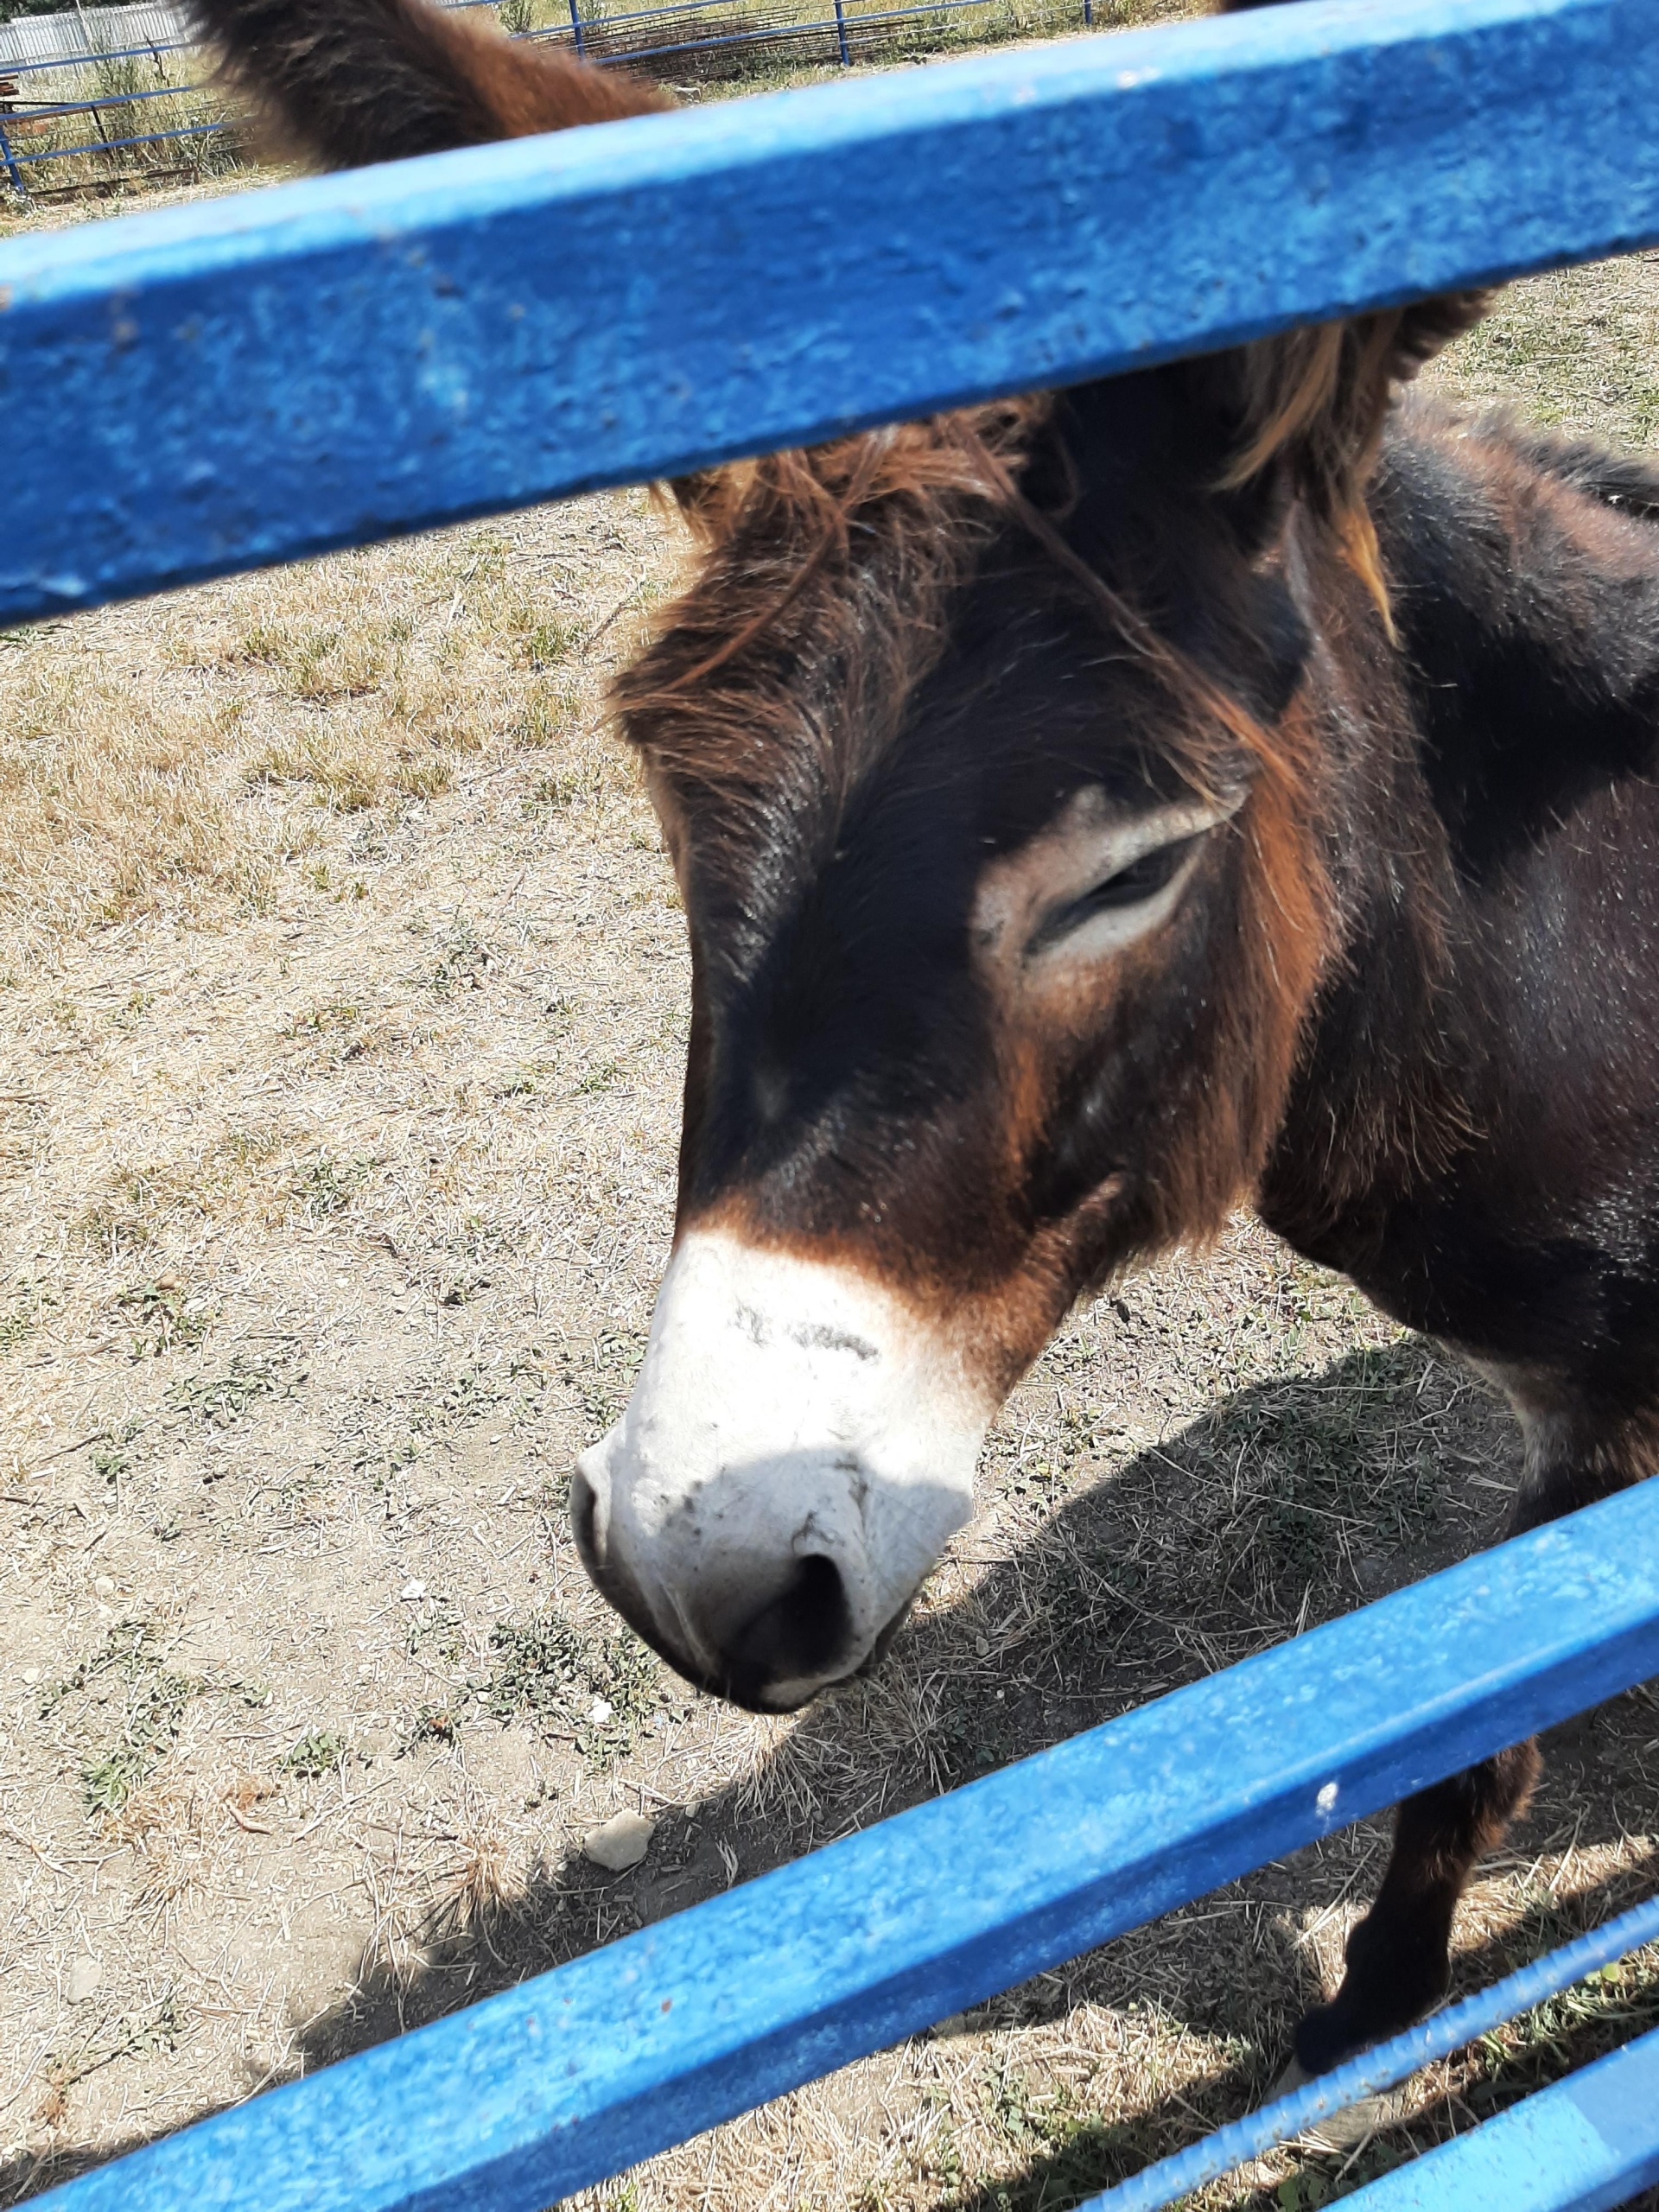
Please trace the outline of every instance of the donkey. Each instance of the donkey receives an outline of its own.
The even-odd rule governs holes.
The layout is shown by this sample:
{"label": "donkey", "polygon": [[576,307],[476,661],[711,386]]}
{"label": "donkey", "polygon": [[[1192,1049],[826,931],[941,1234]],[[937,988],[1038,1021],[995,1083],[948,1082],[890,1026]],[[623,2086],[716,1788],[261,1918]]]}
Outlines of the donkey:
{"label": "donkey", "polygon": [[[1659,469],[1438,408],[1406,390],[1418,368],[1487,304],[1473,293],[1376,313],[1216,355],[719,470],[673,488],[702,550],[698,575],[617,690],[684,897],[694,972],[676,1240],[632,1403],[574,1478],[576,1541],[598,1588],[689,1681],[756,1710],[786,1711],[880,1660],[969,1502],[986,1423],[1074,1300],[1166,1247],[1209,1236],[1243,1202],[1299,1251],[1349,1275],[1389,1315],[1454,1344],[1505,1389],[1526,1435],[1516,1532],[1649,1476],[1659,1455]],[[194,0],[233,74],[295,147],[345,165],[649,111],[660,94],[404,0]],[[1297,2061],[1317,2072],[1411,2021],[1446,1990],[1452,1915],[1471,1866],[1524,1803],[1539,1762],[1523,1744],[1408,1801],[1379,1896],[1351,1936],[1340,1991],[1299,2024]]]}

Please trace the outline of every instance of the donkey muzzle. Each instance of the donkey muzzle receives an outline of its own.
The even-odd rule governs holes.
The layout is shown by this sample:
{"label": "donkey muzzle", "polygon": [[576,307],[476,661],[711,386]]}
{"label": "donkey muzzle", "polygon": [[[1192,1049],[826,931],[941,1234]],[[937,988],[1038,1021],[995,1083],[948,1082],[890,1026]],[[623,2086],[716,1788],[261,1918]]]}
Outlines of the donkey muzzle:
{"label": "donkey muzzle", "polygon": [[791,1710],[885,1649],[925,1573],[971,1510],[973,1470],[990,1405],[966,1378],[945,1339],[880,1285],[846,1268],[743,1242],[724,1231],[692,1230],[680,1239],[660,1292],[645,1360],[627,1409],[606,1437],[582,1456],[573,1485],[572,1516],[582,1560],[599,1590],[687,1679],[757,1710]]}

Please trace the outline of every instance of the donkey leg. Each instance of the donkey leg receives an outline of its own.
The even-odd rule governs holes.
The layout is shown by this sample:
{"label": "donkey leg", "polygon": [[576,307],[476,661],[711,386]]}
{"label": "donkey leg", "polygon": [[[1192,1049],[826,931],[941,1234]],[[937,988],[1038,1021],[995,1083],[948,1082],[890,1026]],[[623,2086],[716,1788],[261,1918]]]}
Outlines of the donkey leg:
{"label": "donkey leg", "polygon": [[[1444,1996],[1450,1986],[1450,1936],[1456,1905],[1476,1861],[1500,1840],[1509,1823],[1523,1809],[1541,1768],[1535,1743],[1529,1739],[1418,1794],[1398,1806],[1390,1861],[1376,1902],[1347,1939],[1344,1980],[1334,1999],[1307,2012],[1295,2031],[1296,2060],[1309,2075],[1326,2071],[1367,2045],[1408,2026]],[[1652,1427],[1630,1420],[1594,1429],[1527,1408],[1522,1410],[1529,1465],[1504,1534],[1514,1536],[1609,1495],[1653,1472]]]}
{"label": "donkey leg", "polygon": [[1450,1984],[1449,1942],[1455,1908],[1475,1861],[1494,1847],[1529,1794],[1541,1764],[1535,1745],[1528,1740],[1406,1800],[1396,1808],[1394,1845],[1387,1872],[1371,1910],[1349,1935],[1343,1982],[1333,2001],[1308,2012],[1295,2031],[1295,2056],[1309,2075],[1326,2071],[1358,2050],[1408,2026],[1444,1997]]}

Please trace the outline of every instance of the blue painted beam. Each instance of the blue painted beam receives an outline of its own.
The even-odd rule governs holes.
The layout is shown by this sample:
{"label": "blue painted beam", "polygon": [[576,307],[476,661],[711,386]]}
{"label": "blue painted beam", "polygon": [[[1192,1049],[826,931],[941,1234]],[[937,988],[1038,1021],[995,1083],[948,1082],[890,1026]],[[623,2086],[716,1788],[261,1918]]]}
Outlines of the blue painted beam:
{"label": "blue painted beam", "polygon": [[1659,2029],[1624,2049],[1533,2095],[1479,2127],[1353,2194],[1346,2201],[1355,2212],[1610,2212],[1659,2179]]}
{"label": "blue painted beam", "polygon": [[1507,1546],[439,2023],[199,2125],[41,2200],[59,2212],[529,2212],[1108,1939],[1659,1670],[1659,1480]]}
{"label": "blue painted beam", "polygon": [[1659,11],[1649,0],[1306,0],[1306,3],[1059,45],[417,161],[0,245],[0,417],[3,478],[0,624],[611,483],[640,480],[1008,391],[1079,379],[1380,302],[1628,248],[1659,236]]}

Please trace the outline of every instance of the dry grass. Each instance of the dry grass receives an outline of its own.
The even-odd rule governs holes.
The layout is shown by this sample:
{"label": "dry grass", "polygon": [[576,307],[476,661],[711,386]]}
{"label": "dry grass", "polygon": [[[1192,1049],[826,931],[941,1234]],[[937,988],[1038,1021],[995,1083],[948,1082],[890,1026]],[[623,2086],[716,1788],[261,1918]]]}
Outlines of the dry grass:
{"label": "dry grass", "polygon": [[[562,1516],[570,1456],[622,1403],[669,1236],[687,981],[681,921],[652,817],[601,723],[602,684],[680,558],[671,527],[632,493],[47,626],[1,646],[0,1511],[0,2201],[13,2202],[93,2158],[634,1927],[1447,1561],[1491,1533],[1515,1463],[1505,1420],[1465,1373],[1243,1225],[1205,1260],[1179,1259],[1074,1319],[1010,1404],[987,1450],[982,1506],[884,1671],[792,1723],[756,1720],[694,1699],[620,1630],[582,1582]],[[982,2010],[686,2147],[583,2201],[594,2207],[955,2207],[1052,2212],[1259,2096],[1381,1866],[1385,1830],[1371,1821]],[[1540,1803],[1459,1923],[1460,1974],[1471,1984],[1653,1884],[1659,1719],[1639,1694],[1560,1732]],[[1438,2069],[1360,2161],[1287,2154],[1206,2195],[1205,2208],[1316,2202],[1659,2013],[1659,1966],[1643,1961]],[[1641,423],[1651,264],[1539,285],[1452,372],[1490,391],[1568,328],[1632,331],[1617,387],[1591,343],[1548,367],[1563,420]],[[624,1807],[660,1820],[644,1866],[609,1878],[580,1857],[584,1829]]]}
{"label": "dry grass", "polygon": [[[570,794],[616,770],[608,752],[571,750],[569,733],[594,719],[595,698],[575,675],[585,639],[571,552],[543,526],[470,531],[459,555],[451,539],[369,552],[228,586],[207,603],[187,595],[110,615],[96,655],[79,650],[79,630],[60,624],[9,633],[0,655],[8,747],[0,769],[0,921],[13,963],[31,971],[67,937],[141,918],[271,915],[297,868],[324,889],[328,870],[450,789],[462,761],[558,751]],[[642,571],[622,587],[616,613],[647,601],[661,581]]]}

